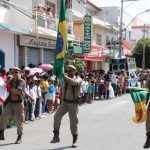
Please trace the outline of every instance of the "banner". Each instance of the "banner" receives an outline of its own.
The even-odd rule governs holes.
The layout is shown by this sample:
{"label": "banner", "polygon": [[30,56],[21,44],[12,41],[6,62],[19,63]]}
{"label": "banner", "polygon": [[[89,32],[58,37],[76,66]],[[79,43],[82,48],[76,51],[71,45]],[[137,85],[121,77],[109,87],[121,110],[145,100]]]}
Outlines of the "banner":
{"label": "banner", "polygon": [[103,47],[98,45],[92,44],[91,47],[91,52],[87,54],[84,55],[84,60],[97,61],[103,61],[103,52],[104,48]]}
{"label": "banner", "polygon": [[84,18],[84,44],[83,53],[90,53],[91,51],[91,16],[87,15],[85,15]]}

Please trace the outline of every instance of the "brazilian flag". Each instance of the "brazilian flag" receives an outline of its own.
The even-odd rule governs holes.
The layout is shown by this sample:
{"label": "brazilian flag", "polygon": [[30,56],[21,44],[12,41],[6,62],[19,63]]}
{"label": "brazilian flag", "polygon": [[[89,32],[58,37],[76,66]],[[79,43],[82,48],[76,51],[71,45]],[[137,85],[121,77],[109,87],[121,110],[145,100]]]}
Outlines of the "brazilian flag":
{"label": "brazilian flag", "polygon": [[130,93],[135,107],[135,114],[133,118],[133,121],[136,123],[141,123],[145,121],[146,121],[147,117],[147,110],[146,106],[147,94],[146,90],[142,88],[131,87],[130,89]]}
{"label": "brazilian flag", "polygon": [[60,0],[60,14],[59,18],[58,31],[57,36],[56,47],[54,61],[53,73],[61,80],[62,80],[62,75],[64,72],[64,66],[65,54],[67,50],[67,29],[66,12],[66,5],[65,1],[67,0]]}

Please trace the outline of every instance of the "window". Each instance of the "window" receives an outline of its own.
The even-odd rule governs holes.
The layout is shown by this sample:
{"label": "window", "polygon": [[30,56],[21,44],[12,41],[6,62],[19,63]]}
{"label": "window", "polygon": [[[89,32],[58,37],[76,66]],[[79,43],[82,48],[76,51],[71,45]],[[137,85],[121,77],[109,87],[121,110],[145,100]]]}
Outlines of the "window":
{"label": "window", "polygon": [[5,66],[5,55],[4,50],[3,52],[0,48],[0,70],[4,68]]}
{"label": "window", "polygon": [[112,43],[114,43],[114,37],[112,37],[111,40]]}
{"label": "window", "polygon": [[72,7],[72,0],[66,0],[66,7],[67,9],[71,9]]}
{"label": "window", "polygon": [[11,0],[0,0],[0,6],[1,6],[5,8],[10,9],[9,1]]}
{"label": "window", "polygon": [[46,9],[49,8],[50,8],[52,13],[53,17],[56,17],[56,5],[53,3],[47,0],[45,1],[45,5]]}
{"label": "window", "polygon": [[101,45],[102,43],[102,35],[97,33],[96,36],[96,44]]}
{"label": "window", "polygon": [[109,36],[106,36],[106,46],[109,41]]}

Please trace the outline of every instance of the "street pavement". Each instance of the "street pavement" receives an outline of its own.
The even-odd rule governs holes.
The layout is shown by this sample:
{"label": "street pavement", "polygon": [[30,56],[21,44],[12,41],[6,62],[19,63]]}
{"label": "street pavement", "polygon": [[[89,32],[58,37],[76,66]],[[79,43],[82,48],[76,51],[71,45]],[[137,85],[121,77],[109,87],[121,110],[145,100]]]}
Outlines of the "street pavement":
{"label": "street pavement", "polygon": [[[140,124],[136,124],[132,121],[132,117],[134,114],[134,106],[131,99],[130,95],[126,94],[126,95],[115,98],[111,100],[96,100],[91,104],[87,104],[80,106],[79,117],[79,133],[78,148],[73,148],[80,150],[142,150],[143,145],[145,141],[145,123]],[[72,137],[70,131],[69,122],[69,118],[67,114],[63,118],[60,131],[60,143],[53,144],[49,143],[53,136],[52,129],[53,131],[53,118],[54,114],[47,114],[46,118],[32,122],[29,124],[25,124],[24,127],[23,143],[19,145],[13,144],[17,137],[16,132],[16,128],[7,129],[5,133],[5,141],[0,141],[0,150],[72,150],[71,146],[72,142]]]}

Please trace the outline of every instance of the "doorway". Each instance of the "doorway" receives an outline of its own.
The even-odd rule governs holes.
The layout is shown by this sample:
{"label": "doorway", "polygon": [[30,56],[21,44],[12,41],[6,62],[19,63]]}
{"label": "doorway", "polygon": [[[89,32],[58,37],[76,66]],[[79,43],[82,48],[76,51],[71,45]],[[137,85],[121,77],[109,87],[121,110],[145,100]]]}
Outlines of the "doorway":
{"label": "doorway", "polygon": [[5,54],[0,48],[0,70],[4,68],[5,68]]}

